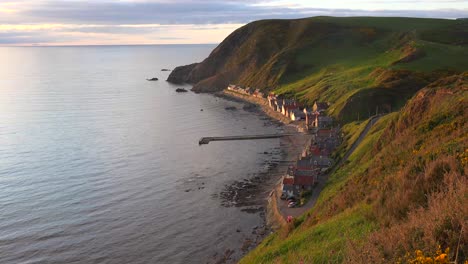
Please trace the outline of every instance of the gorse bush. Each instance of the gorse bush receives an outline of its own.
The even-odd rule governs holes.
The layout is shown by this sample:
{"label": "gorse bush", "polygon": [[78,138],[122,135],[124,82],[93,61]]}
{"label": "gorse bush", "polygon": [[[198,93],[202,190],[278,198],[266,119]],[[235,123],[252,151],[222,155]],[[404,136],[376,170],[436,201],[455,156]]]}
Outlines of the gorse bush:
{"label": "gorse bush", "polygon": [[396,262],[399,264],[403,264],[405,263],[412,264],[447,264],[451,263],[449,256],[450,250],[451,249],[447,248],[443,251],[442,252],[440,245],[434,255],[425,255],[425,253],[424,252],[420,250],[416,250],[412,256],[409,252],[405,255],[404,260]]}

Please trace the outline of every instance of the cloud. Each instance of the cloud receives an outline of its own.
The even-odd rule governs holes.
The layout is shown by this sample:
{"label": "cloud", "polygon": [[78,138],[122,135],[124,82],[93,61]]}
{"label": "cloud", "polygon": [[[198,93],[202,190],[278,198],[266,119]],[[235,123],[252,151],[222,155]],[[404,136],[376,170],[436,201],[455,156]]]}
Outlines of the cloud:
{"label": "cloud", "polygon": [[23,31],[19,32],[0,32],[0,45],[11,45],[26,44],[30,45],[51,44],[58,44],[61,42],[72,43],[80,40],[80,37],[65,34],[60,36],[59,38],[53,34],[45,32],[31,31]]}
{"label": "cloud", "polygon": [[[331,15],[344,16],[348,15],[403,16],[450,18],[468,16],[468,9],[441,9],[427,10],[423,8],[411,10],[366,10],[357,5],[356,9],[342,8],[344,9],[307,7],[300,8],[296,5],[269,5],[269,1],[223,1],[201,0],[145,1],[112,1],[108,0],[98,1],[88,1],[76,0],[72,1],[42,0],[29,1],[23,0],[19,6],[18,10],[5,19],[0,18],[0,23],[6,23],[14,21],[18,23],[67,23],[106,24],[110,25],[123,24],[206,24],[247,23],[254,20],[269,18],[295,18],[316,15]],[[400,0],[400,4],[411,2]],[[369,6],[364,3],[362,7]],[[380,2],[390,2],[388,1],[376,1]]]}
{"label": "cloud", "polygon": [[[219,42],[236,28],[253,20],[277,18],[282,19],[327,15],[328,16],[397,16],[447,18],[468,17],[468,7],[464,1],[454,0],[429,0],[424,4],[419,0],[395,0],[389,9],[390,1],[384,0],[369,1],[365,0],[351,0],[346,2],[335,0],[324,1],[308,0],[239,0],[216,1],[212,0],[69,0],[0,0],[0,32],[3,38],[0,43],[68,43],[73,41],[110,44],[117,39],[118,43],[129,44],[140,42],[145,43],[212,43]],[[397,7],[414,7],[401,10]],[[455,7],[460,8],[440,8],[440,6]],[[346,7],[337,9],[333,6]]]}
{"label": "cloud", "polygon": [[69,45],[82,45],[99,44],[103,45],[120,44],[174,44],[219,43],[223,38],[236,29],[243,25],[241,24],[194,25],[168,25],[150,24],[128,25],[91,25],[69,24],[48,24],[26,25],[13,25],[0,25],[0,45],[30,45],[34,44]]}

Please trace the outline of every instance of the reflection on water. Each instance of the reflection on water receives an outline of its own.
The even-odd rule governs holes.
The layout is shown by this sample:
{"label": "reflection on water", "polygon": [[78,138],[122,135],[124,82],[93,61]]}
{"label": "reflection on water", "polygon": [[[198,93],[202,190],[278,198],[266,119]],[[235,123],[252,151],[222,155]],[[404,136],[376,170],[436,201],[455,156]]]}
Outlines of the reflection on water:
{"label": "reflection on water", "polygon": [[[278,148],[278,139],[251,141],[214,143],[200,147],[197,142],[201,136],[229,135],[277,132],[276,126],[264,126],[260,117],[241,110],[241,105],[208,95],[197,95],[192,93],[176,94],[175,87],[164,81],[169,73],[159,70],[202,60],[214,46],[194,46],[0,48],[0,103],[0,263],[203,263],[219,252],[240,247],[248,232],[236,232],[236,229],[249,230],[262,222],[260,215],[241,212],[242,208],[221,206],[219,194],[227,185],[253,176],[271,156],[263,155]],[[146,82],[147,77],[159,77],[159,82]],[[225,111],[225,106],[236,106],[239,111]]]}

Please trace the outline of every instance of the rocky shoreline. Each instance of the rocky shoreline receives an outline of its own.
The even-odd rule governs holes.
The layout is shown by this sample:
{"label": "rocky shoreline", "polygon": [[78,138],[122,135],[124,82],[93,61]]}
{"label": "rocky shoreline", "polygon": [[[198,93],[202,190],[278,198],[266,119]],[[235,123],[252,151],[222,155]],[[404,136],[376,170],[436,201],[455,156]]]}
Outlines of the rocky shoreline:
{"label": "rocky shoreline", "polygon": [[[259,213],[264,222],[261,226],[256,226],[251,230],[236,230],[236,232],[248,232],[241,248],[241,257],[257,246],[263,239],[281,225],[282,218],[270,210],[276,210],[270,203],[273,192],[282,176],[286,171],[290,163],[298,158],[301,154],[304,147],[309,141],[310,137],[304,134],[292,137],[285,137],[280,139],[280,147],[269,153],[262,154],[272,156],[263,165],[268,169],[264,172],[260,172],[252,176],[225,186],[221,192],[215,196],[221,200],[222,205],[228,207],[239,207],[243,211],[249,213]],[[259,101],[228,93],[222,92],[214,95],[230,101],[244,103],[243,110],[263,116],[264,125],[271,125],[282,126],[286,133],[300,131],[300,127],[278,117],[282,117],[282,114],[276,116],[272,113],[268,111],[268,107]],[[234,255],[235,250],[229,248],[224,254],[213,256],[211,263],[235,263],[238,259]],[[279,154],[280,158],[276,158]]]}

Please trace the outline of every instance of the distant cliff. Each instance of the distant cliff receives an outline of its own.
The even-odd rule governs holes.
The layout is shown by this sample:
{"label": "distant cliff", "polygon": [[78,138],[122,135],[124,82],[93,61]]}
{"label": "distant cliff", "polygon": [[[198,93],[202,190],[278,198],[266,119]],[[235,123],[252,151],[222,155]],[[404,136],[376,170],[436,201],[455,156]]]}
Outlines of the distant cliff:
{"label": "distant cliff", "polygon": [[167,80],[174,83],[190,83],[194,85],[193,90],[197,92],[212,92],[222,90],[230,83],[244,85],[293,96],[308,103],[317,99],[330,102],[335,106],[330,109],[330,114],[340,119],[351,120],[368,115],[377,108],[389,110],[399,108],[418,90],[436,79],[468,69],[468,20],[360,17],[347,18],[325,17],[315,17],[295,20],[263,20],[250,23],[236,30],[230,35],[202,62],[175,68]]}
{"label": "distant cliff", "polygon": [[[224,40],[219,46],[215,48],[207,59],[200,63],[175,68],[171,75],[169,76],[168,81],[177,83],[182,82],[186,82],[194,84],[194,90],[204,92],[221,90],[226,87],[229,82],[244,83],[249,83],[264,87],[268,85],[273,85],[276,83],[267,79],[265,75],[262,80],[253,81],[253,76],[257,76],[259,70],[266,70],[265,65],[274,63],[274,57],[286,47],[289,38],[282,35],[292,26],[292,21],[282,20],[272,20],[270,21],[260,21],[249,24],[235,31]],[[275,71],[268,69],[268,75],[272,77]]]}

